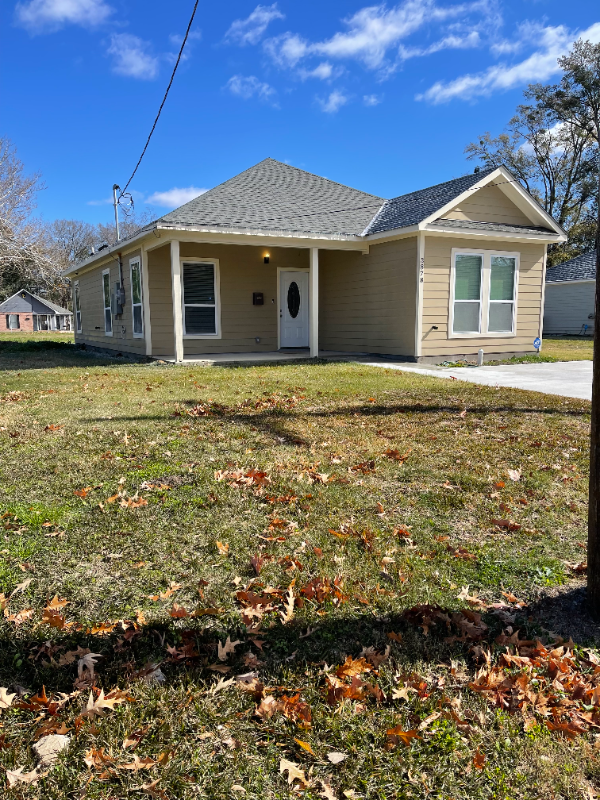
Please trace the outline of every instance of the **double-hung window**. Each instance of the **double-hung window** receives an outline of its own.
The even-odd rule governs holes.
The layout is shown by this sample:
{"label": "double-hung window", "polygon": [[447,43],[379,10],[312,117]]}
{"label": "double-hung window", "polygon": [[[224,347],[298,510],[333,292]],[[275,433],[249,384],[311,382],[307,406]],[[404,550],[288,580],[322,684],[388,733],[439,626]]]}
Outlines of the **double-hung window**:
{"label": "double-hung window", "polygon": [[182,261],[182,268],[184,333],[186,336],[213,337],[219,337],[218,280],[218,263],[205,261],[193,262]]}
{"label": "double-hung window", "polygon": [[142,290],[142,280],[140,258],[130,260],[131,296],[132,304],[133,336],[139,338],[144,336],[143,323]]}
{"label": "double-hung window", "polygon": [[19,315],[17,314],[6,314],[6,326],[8,330],[17,330],[20,328]]}
{"label": "double-hung window", "polygon": [[74,282],[73,300],[75,315],[76,328],[76,332],[81,333],[82,331],[82,324],[81,305],[80,298],[79,281]]}
{"label": "double-hung window", "polygon": [[103,271],[102,276],[102,292],[104,312],[104,318],[105,336],[112,336],[112,316],[111,303],[110,280],[110,270],[108,269]]}
{"label": "double-hung window", "polygon": [[450,337],[465,337],[478,335],[503,336],[515,335],[516,319],[515,310],[518,267],[518,254],[483,251],[462,251],[454,250],[453,255],[452,283],[450,318]]}

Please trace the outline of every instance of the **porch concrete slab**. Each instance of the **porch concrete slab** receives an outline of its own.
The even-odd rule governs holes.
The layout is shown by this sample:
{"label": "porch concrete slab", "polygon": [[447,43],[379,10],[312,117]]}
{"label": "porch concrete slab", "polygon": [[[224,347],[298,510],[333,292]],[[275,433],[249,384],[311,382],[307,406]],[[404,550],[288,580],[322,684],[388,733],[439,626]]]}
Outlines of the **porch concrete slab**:
{"label": "porch concrete slab", "polygon": [[392,361],[385,359],[356,359],[363,364],[448,379],[455,379],[488,386],[521,389],[574,398],[591,400],[592,388],[592,361],[579,361],[531,364],[520,364],[459,368],[447,368],[428,365],[418,365]]}

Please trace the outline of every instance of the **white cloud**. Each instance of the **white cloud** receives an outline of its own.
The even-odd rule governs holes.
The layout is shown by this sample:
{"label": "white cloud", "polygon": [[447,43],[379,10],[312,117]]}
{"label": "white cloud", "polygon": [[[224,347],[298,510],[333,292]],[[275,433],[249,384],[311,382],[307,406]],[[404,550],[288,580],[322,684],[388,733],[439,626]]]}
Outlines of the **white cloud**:
{"label": "white cloud", "polygon": [[267,83],[259,81],[255,76],[251,76],[233,75],[227,83],[227,86],[232,93],[244,99],[249,99],[256,96],[263,100],[267,100],[271,98],[275,95],[275,90]]}
{"label": "white cloud", "polygon": [[360,61],[369,69],[385,69],[389,52],[398,50],[398,55],[403,58],[447,48],[472,47],[479,43],[478,24],[471,19],[468,32],[449,35],[425,50],[400,50],[401,42],[425,26],[477,14],[488,20],[491,13],[487,0],[477,0],[443,8],[437,6],[434,0],[407,0],[389,9],[384,3],[363,8],[342,22],[348,30],[338,32],[328,39],[312,43],[296,34],[289,32],[265,41],[264,46],[267,53],[281,66],[293,68],[304,58],[315,55],[335,59],[354,59]]}
{"label": "white cloud", "polygon": [[[170,34],[168,38],[170,42],[173,46],[180,47],[183,41],[183,34]],[[187,42],[188,44],[195,40],[197,41],[202,39],[202,31],[189,31]]]}
{"label": "white cloud", "polygon": [[334,70],[333,66],[328,62],[322,62],[313,69],[311,70],[300,69],[299,76],[304,80],[311,78],[315,78],[323,80],[327,80],[333,77],[337,77],[343,70],[338,69]]}
{"label": "white cloud", "polygon": [[157,76],[159,67],[159,59],[148,52],[149,44],[138,37],[130,34],[111,34],[110,44],[106,52],[113,57],[113,71],[118,74],[142,80],[152,80]]}
{"label": "white cloud", "polygon": [[268,26],[273,20],[280,19],[284,19],[284,14],[281,13],[277,7],[277,2],[269,6],[258,5],[250,15],[245,19],[238,19],[233,22],[225,35],[225,41],[238,44],[243,46],[248,44],[255,45],[260,41]]}
{"label": "white cloud", "polygon": [[69,24],[79,25],[83,27],[95,27],[108,20],[114,9],[103,0],[29,0],[29,2],[18,2],[15,11],[16,22],[33,33],[48,33],[53,32]]}
{"label": "white cloud", "polygon": [[557,60],[561,56],[567,53],[574,40],[579,37],[595,42],[600,42],[600,23],[595,23],[586,30],[575,34],[563,26],[550,26],[540,29],[538,37],[538,49],[522,61],[512,65],[502,64],[495,65],[480,73],[463,75],[449,82],[438,81],[425,92],[416,98],[438,104],[455,99],[468,100],[506,90],[532,82],[544,82],[560,71]]}
{"label": "white cloud", "polygon": [[319,99],[319,102],[323,111],[327,113],[335,113],[348,102],[349,98],[338,90],[333,90],[325,100]]}
{"label": "white cloud", "polygon": [[166,208],[175,208],[180,206],[199,196],[208,190],[191,186],[190,187],[182,188],[175,187],[169,190],[162,192],[155,192],[144,201],[148,204]]}
{"label": "white cloud", "polygon": [[369,107],[374,107],[382,102],[382,98],[380,96],[373,94],[363,96],[363,104]]}

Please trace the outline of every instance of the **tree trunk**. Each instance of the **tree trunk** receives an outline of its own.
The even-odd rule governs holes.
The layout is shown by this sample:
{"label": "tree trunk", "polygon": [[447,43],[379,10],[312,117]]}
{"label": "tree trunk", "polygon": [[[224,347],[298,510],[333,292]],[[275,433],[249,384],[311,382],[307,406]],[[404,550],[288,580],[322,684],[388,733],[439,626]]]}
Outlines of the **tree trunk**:
{"label": "tree trunk", "polygon": [[591,612],[596,618],[600,618],[600,456],[600,142],[599,142],[598,165],[598,209],[596,239],[596,282],[595,299],[593,375],[591,421],[589,500],[588,523],[588,601]]}

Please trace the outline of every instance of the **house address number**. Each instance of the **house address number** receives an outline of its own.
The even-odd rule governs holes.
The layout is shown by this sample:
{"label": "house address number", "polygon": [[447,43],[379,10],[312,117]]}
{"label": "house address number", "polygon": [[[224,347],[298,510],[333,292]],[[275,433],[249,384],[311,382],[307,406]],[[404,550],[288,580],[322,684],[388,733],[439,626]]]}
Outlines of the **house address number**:
{"label": "house address number", "polygon": [[424,283],[424,257],[420,257],[419,272],[419,279],[420,283]]}

